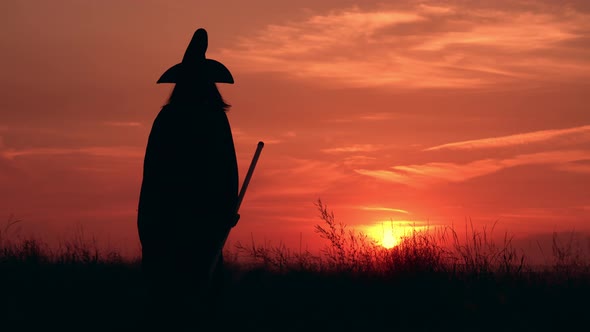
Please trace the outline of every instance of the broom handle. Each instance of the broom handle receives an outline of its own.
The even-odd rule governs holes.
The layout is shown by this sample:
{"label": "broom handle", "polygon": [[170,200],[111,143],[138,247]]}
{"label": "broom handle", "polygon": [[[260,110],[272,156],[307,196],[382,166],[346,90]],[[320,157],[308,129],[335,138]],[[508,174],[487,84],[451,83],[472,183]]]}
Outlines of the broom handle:
{"label": "broom handle", "polygon": [[264,146],[264,142],[260,141],[259,140],[257,147],[246,176],[244,180],[244,182],[239,193],[237,205],[236,210],[236,214],[238,213],[241,203],[243,199],[249,183],[251,179],[253,172],[255,168],[260,155]]}
{"label": "broom handle", "polygon": [[[236,210],[236,219],[238,214],[239,209],[249,183],[258,160],[264,146],[264,142],[259,141],[257,147],[246,176],[242,185],[241,189],[239,193],[237,205]],[[229,228],[227,230],[220,245],[216,249],[216,254],[213,261],[211,262],[211,266],[209,270],[209,280],[211,280],[219,258],[225,245],[228,236],[231,230],[237,223],[237,219],[235,223]]]}

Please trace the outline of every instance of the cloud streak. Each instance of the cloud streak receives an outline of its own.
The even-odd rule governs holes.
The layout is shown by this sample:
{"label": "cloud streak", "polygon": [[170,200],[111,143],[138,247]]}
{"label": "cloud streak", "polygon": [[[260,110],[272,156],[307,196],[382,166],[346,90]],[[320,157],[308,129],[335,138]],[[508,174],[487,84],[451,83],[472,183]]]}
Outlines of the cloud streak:
{"label": "cloud streak", "polygon": [[345,146],[330,148],[320,150],[325,153],[333,154],[340,153],[345,153],[368,152],[372,152],[380,150],[384,148],[382,145],[368,144],[352,144],[354,145]]}
{"label": "cloud streak", "polygon": [[3,151],[0,151],[0,156],[5,158],[11,160],[17,157],[38,156],[55,156],[74,155],[79,154],[99,157],[138,158],[143,157],[145,151],[134,147],[85,147],[81,148],[32,148],[15,150],[17,149],[7,149]]}
{"label": "cloud streak", "polygon": [[423,164],[394,166],[389,169],[374,170],[362,169],[354,169],[357,173],[384,181],[404,184],[414,187],[424,187],[433,184],[443,182],[461,182],[474,178],[494,173],[507,168],[525,165],[529,165],[554,164],[561,168],[565,164],[577,161],[590,159],[590,152],[577,150],[569,151],[557,151],[536,153],[519,155],[512,158],[504,159],[485,159],[463,164],[459,164],[447,162],[434,162]]}
{"label": "cloud streak", "polygon": [[558,169],[563,171],[576,173],[589,174],[590,176],[590,159],[588,160],[582,160],[578,162],[574,162],[562,165],[559,166]]}
{"label": "cloud streak", "polygon": [[428,148],[422,151],[448,150],[467,150],[474,149],[497,148],[544,142],[555,139],[567,137],[582,141],[590,141],[590,125],[561,129],[546,130],[517,134],[480,139],[449,143]]}
{"label": "cloud streak", "polygon": [[409,214],[409,212],[405,210],[401,209],[390,208],[386,207],[382,207],[376,206],[378,207],[372,206],[361,206],[360,209],[366,211],[379,211],[394,212],[406,214]]}
{"label": "cloud streak", "polygon": [[268,26],[253,36],[240,38],[235,49],[222,50],[223,58],[234,59],[240,70],[254,72],[278,72],[296,78],[357,87],[386,86],[400,88],[454,88],[501,87],[513,81],[534,83],[540,81],[558,81],[589,78],[590,66],[581,54],[588,55],[587,47],[574,41],[587,39],[590,28],[590,15],[567,8],[558,8],[547,5],[532,5],[524,2],[510,8],[478,8],[473,4],[468,7],[458,2],[449,6],[417,5],[407,4],[403,7],[366,10],[351,8],[312,15],[302,20]]}
{"label": "cloud streak", "polygon": [[129,121],[127,122],[107,121],[102,123],[107,126],[120,127],[143,127],[143,124],[139,122],[138,122]]}
{"label": "cloud streak", "polygon": [[292,131],[289,131],[282,134],[281,137],[276,137],[267,135],[265,136],[257,136],[245,131],[240,128],[233,128],[232,133],[233,137],[236,143],[246,143],[250,144],[257,141],[262,141],[266,144],[279,144],[283,143],[288,140],[296,137],[296,133]]}
{"label": "cloud streak", "polygon": [[262,168],[257,176],[257,182],[266,189],[257,194],[251,193],[250,197],[255,196],[275,198],[281,196],[288,196],[292,198],[298,196],[310,197],[308,195],[317,195],[333,185],[347,179],[349,175],[344,172],[338,164],[316,160],[293,158],[289,157],[287,158],[276,158],[272,161],[272,165],[265,164],[261,165]]}

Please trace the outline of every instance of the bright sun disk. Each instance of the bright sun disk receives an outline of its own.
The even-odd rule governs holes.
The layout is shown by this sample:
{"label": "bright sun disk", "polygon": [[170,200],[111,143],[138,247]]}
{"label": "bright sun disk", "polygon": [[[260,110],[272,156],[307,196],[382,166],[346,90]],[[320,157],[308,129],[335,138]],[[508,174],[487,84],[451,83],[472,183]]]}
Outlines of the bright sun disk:
{"label": "bright sun disk", "polygon": [[421,231],[425,226],[415,226],[415,223],[407,221],[388,221],[386,222],[380,222],[364,227],[364,233],[374,240],[375,240],[378,245],[388,249],[392,248],[400,244],[401,239],[405,236],[412,234],[413,231]]}
{"label": "bright sun disk", "polygon": [[396,245],[398,244],[398,239],[395,238],[392,231],[386,231],[382,236],[382,240],[380,244],[384,247],[388,249],[392,248]]}

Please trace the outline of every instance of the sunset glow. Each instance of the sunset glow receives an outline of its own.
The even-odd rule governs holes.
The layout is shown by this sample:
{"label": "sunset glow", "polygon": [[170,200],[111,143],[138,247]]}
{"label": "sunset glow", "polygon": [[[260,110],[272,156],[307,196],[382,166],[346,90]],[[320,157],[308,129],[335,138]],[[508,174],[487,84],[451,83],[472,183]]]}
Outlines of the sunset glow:
{"label": "sunset glow", "polygon": [[418,232],[425,230],[427,226],[418,226],[418,223],[409,221],[385,221],[377,222],[372,225],[363,227],[361,231],[372,239],[376,241],[377,244],[385,248],[389,249],[399,244],[403,237],[411,236],[415,231]]}
{"label": "sunset glow", "polygon": [[[389,249],[397,244],[414,219],[436,225],[461,224],[467,217],[479,226],[498,221],[498,228],[509,230],[529,244],[556,230],[590,232],[590,89],[590,7],[587,1],[420,1],[229,1],[151,1],[141,4],[113,0],[94,2],[56,0],[6,2],[2,7],[2,50],[0,92],[0,225],[11,216],[23,220],[23,230],[56,241],[81,226],[105,244],[135,253],[139,246],[136,217],[145,148],[152,124],[173,87],[155,82],[168,67],[179,62],[196,27],[205,27],[209,35],[208,57],[223,62],[234,75],[235,85],[218,85],[230,108],[228,115],[236,147],[241,183],[259,140],[266,144],[241,207],[239,224],[232,231],[228,242],[258,240],[319,249],[323,244],[312,229],[320,221],[313,203],[320,197],[336,215],[336,220],[361,230]],[[200,151],[186,151],[198,158]]]}

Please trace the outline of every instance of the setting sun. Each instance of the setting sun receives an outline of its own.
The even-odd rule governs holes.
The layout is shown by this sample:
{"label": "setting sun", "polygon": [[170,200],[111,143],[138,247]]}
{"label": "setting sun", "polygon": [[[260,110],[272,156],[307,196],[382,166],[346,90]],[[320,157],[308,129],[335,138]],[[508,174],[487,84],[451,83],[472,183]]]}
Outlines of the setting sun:
{"label": "setting sun", "polygon": [[424,226],[416,226],[416,222],[400,221],[381,221],[371,225],[366,226],[363,230],[371,239],[375,240],[378,245],[388,249],[392,248],[399,244],[401,240],[404,236],[411,235],[412,231],[416,230],[420,230],[424,228]]}
{"label": "setting sun", "polygon": [[392,232],[386,232],[384,233],[383,233],[381,245],[386,248],[388,249],[392,248],[396,245],[398,244],[398,239],[393,236]]}

